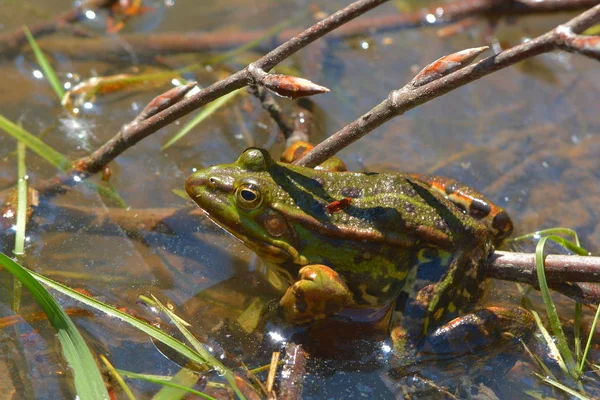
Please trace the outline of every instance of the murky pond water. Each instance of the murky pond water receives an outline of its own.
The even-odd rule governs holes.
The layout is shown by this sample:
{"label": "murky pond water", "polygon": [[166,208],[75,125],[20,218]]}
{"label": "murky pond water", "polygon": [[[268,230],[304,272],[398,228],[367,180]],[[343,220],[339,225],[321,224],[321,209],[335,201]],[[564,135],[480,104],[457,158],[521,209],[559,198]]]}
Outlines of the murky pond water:
{"label": "murky pond water", "polygon": [[[600,96],[600,70],[596,61],[576,55],[559,52],[544,55],[498,72],[411,111],[376,130],[340,153],[351,170],[424,172],[450,176],[480,190],[511,213],[518,235],[559,225],[577,230],[584,246],[594,252],[600,247]],[[244,312],[254,300],[276,305],[277,295],[260,273],[263,264],[249,249],[203,218],[173,216],[166,231],[142,231],[141,239],[116,226],[98,228],[101,219],[89,219],[90,212],[109,212],[119,205],[80,185],[41,204],[29,230],[24,266],[75,288],[82,288],[105,302],[134,310],[147,318],[154,318],[137,296],[152,294],[171,304],[199,336],[226,358],[228,366],[256,368],[269,363],[272,351],[283,351],[291,333],[272,321],[247,334],[239,325]],[[311,98],[315,104],[313,142],[319,142],[384,99],[391,90],[404,86],[426,63],[456,51],[491,43],[507,47],[548,31],[575,14],[557,14],[500,21],[493,31],[488,21],[478,21],[466,31],[446,38],[437,37],[438,27],[398,30],[335,41],[318,41],[287,60],[280,70],[327,86],[332,92]],[[127,22],[118,34],[106,34],[106,12],[91,14],[78,26],[38,40],[66,87],[88,77],[183,68],[225,51],[153,55],[152,49],[136,47],[140,40],[158,41],[161,33],[222,32],[221,39],[264,30],[288,19],[292,27],[308,27],[319,12],[331,13],[349,2],[284,0],[210,2],[179,0],[147,2],[154,9]],[[419,365],[407,371],[394,368],[387,340],[367,344],[356,340],[353,355],[336,354],[332,359],[310,357],[302,395],[306,398],[393,398],[409,392],[417,398],[448,397],[508,398],[564,395],[542,385],[533,372],[541,372],[519,344],[461,358]],[[278,129],[253,97],[243,94],[239,95],[166,151],[160,148],[189,120],[189,116],[141,141],[111,163],[111,183],[128,207],[130,220],[155,208],[165,212],[191,204],[172,192],[183,188],[186,177],[197,168],[234,161],[245,147],[265,147],[277,157],[285,145]],[[0,54],[0,114],[38,136],[70,159],[77,159],[100,146],[134,118],[147,102],[167,89],[171,83],[99,96],[73,116],[61,107],[27,46],[15,54]],[[20,338],[8,327],[0,337],[0,397],[73,398],[70,377],[49,324],[42,320],[19,325]],[[118,369],[157,375],[174,375],[181,367],[163,356],[148,337],[122,322],[97,314],[74,318],[94,350],[105,354]],[[35,24],[73,6],[71,1],[32,1],[27,3],[0,0],[0,35]],[[225,61],[182,76],[206,86],[245,66],[274,45],[267,39],[258,49],[230,57]],[[16,141],[0,130],[0,194],[5,195],[17,176]],[[520,305],[521,296],[514,283],[495,282],[487,304]],[[58,174],[56,169],[31,152],[27,154],[28,181],[33,185]],[[568,328],[573,317],[574,301],[557,295],[559,312]],[[158,387],[132,380],[131,385],[140,398],[151,397]],[[368,15],[396,14],[403,5],[385,4]],[[592,396],[599,395],[600,386],[591,372],[584,385]],[[12,315],[9,299],[0,292],[0,317]],[[0,248],[10,255],[13,241],[10,235],[1,235]],[[39,311],[26,294],[20,312]],[[280,100],[286,114],[295,112],[293,101]],[[529,296],[543,315],[540,297],[534,290]],[[534,339],[528,345],[543,356],[544,346]],[[81,308],[77,303],[59,296],[64,307]],[[584,306],[584,321],[588,323],[594,312]],[[229,47],[237,48],[245,40],[237,38]]]}

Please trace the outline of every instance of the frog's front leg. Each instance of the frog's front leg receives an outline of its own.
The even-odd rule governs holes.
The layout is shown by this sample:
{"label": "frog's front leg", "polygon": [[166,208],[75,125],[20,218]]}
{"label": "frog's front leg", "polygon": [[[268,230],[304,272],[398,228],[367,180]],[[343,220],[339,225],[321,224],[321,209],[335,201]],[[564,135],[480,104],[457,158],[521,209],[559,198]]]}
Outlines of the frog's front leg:
{"label": "frog's front leg", "polygon": [[353,303],[352,295],[347,286],[338,273],[324,265],[316,264],[303,267],[299,272],[299,280],[289,287],[280,302],[286,320],[296,324],[300,324],[326,318],[340,311]]}

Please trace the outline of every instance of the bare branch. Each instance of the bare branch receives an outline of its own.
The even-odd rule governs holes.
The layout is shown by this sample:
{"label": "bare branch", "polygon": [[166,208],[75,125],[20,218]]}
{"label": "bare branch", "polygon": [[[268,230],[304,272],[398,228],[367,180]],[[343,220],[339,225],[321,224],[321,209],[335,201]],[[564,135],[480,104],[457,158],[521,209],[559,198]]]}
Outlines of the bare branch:
{"label": "bare branch", "polygon": [[[600,5],[597,5],[566,23],[536,38],[454,72],[440,79],[435,80],[418,87],[409,84],[398,90],[392,91],[386,100],[318,145],[304,157],[295,163],[299,165],[313,167],[321,163],[360,138],[391,119],[402,114],[420,105],[494,72],[512,65],[527,58],[551,51],[561,49],[577,52],[581,42],[567,44],[565,40],[565,33],[579,33],[596,23],[600,20]],[[597,54],[597,39],[594,47],[586,47],[586,55]]]}
{"label": "bare branch", "polygon": [[273,120],[275,122],[286,139],[290,137],[294,131],[290,123],[287,118],[283,113],[281,108],[270,93],[270,92],[262,87],[254,85],[250,85],[247,90],[252,95],[256,97],[261,103],[263,110],[267,111]]}
{"label": "bare branch", "polygon": [[[546,277],[550,288],[571,298],[586,304],[600,304],[600,285],[593,284],[600,281],[600,257],[568,255],[546,255],[544,264]],[[487,273],[489,277],[499,279],[529,284],[539,290],[535,260],[535,254],[519,253],[497,251],[489,257]]]}
{"label": "bare branch", "polygon": [[124,125],[117,134],[89,156],[83,158],[73,162],[73,168],[65,176],[55,179],[52,183],[39,186],[40,193],[47,195],[59,192],[63,185],[71,186],[93,174],[100,171],[103,167],[124,151],[151,134],[204,105],[226,94],[250,84],[260,84],[261,74],[267,72],[280,62],[304,47],[336,28],[381,4],[388,0],[359,0],[319,22],[275,49],[244,69],[176,103],[170,107],[142,121],[137,121]]}
{"label": "bare branch", "polygon": [[[545,256],[545,269],[547,276],[548,282],[562,282],[566,281],[575,282],[600,282],[600,257],[569,255],[550,255]],[[490,258],[490,267],[488,271],[489,276],[494,278],[533,284],[537,284],[537,279],[535,259],[535,254],[507,252],[503,251],[496,251]]]}

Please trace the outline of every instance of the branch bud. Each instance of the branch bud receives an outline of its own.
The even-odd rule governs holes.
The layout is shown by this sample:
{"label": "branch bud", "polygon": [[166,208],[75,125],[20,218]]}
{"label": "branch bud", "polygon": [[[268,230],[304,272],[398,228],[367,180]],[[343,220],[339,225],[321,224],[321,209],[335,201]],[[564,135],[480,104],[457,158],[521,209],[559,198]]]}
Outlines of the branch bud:
{"label": "branch bud", "polygon": [[410,84],[414,87],[421,86],[445,76],[466,66],[476,59],[478,56],[489,48],[487,45],[482,47],[474,48],[464,50],[448,55],[442,57],[427,66],[416,75]]}
{"label": "branch bud", "polygon": [[294,99],[328,92],[331,91],[327,88],[316,84],[306,79],[292,76],[277,74],[265,74],[258,79],[258,84],[268,89],[274,93],[280,96]]}

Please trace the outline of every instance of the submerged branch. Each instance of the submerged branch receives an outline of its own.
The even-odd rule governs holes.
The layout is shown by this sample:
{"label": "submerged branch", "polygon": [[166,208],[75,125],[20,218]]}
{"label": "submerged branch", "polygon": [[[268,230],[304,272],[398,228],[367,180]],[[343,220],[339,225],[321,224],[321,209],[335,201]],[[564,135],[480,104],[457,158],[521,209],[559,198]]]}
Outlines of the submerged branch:
{"label": "submerged branch", "polygon": [[[57,15],[45,22],[33,26],[29,28],[30,31],[35,38],[51,34],[63,28],[68,25],[79,21],[85,17],[85,12],[89,10],[95,10],[109,7],[118,0],[90,0],[82,2],[67,12]],[[18,30],[0,35],[0,54],[6,56],[18,53],[23,45],[28,43],[23,29],[19,28]],[[77,49],[72,50],[82,51],[82,46]]]}
{"label": "submerged branch", "polygon": [[[118,41],[111,37],[89,38],[61,37],[60,39],[48,38],[39,43],[46,51],[60,54],[74,60],[87,59],[121,60],[130,56],[133,48],[138,59],[153,59],[158,55],[219,51],[225,51],[237,48],[265,36],[265,31],[217,31],[213,32],[160,33],[148,34],[121,34]],[[432,15],[436,25],[454,23],[475,17],[496,18],[503,16],[520,16],[534,14],[580,11],[598,4],[600,0],[547,0],[541,1],[519,0],[459,0],[454,2],[441,4],[409,13],[392,13],[367,17],[346,24],[327,36],[327,40],[341,40],[367,34],[379,33],[432,25]],[[297,29],[287,29],[278,34],[269,44],[275,43],[280,44],[301,32]],[[19,50],[18,46],[4,44],[8,35],[0,36],[0,54],[14,53]]]}

